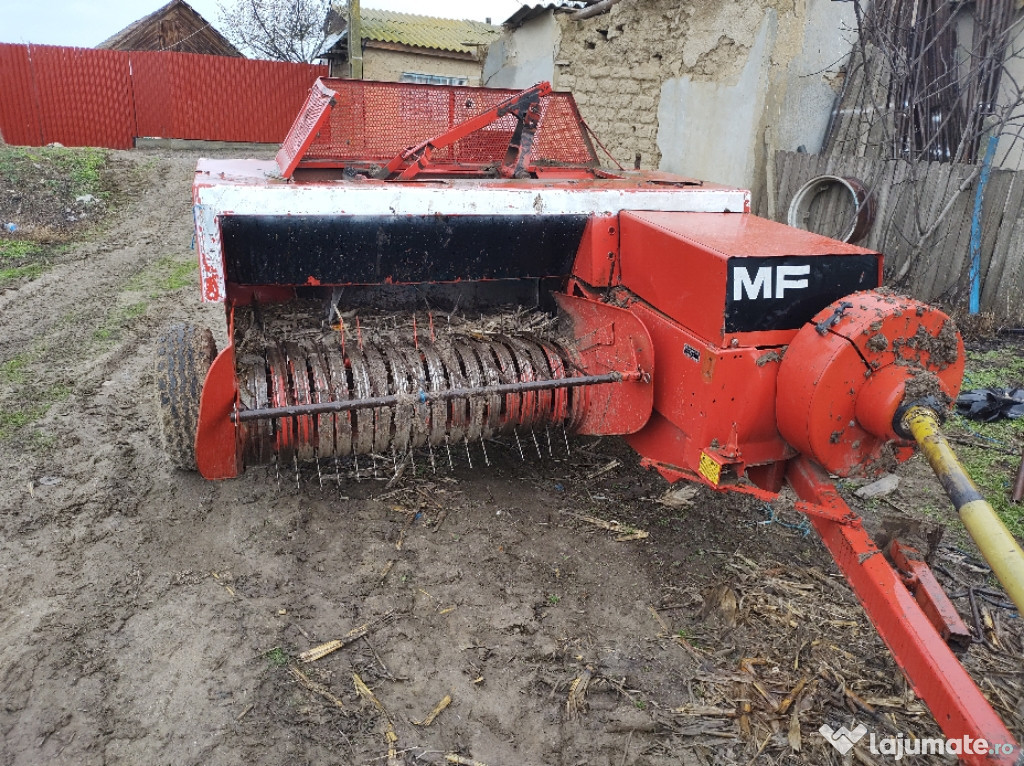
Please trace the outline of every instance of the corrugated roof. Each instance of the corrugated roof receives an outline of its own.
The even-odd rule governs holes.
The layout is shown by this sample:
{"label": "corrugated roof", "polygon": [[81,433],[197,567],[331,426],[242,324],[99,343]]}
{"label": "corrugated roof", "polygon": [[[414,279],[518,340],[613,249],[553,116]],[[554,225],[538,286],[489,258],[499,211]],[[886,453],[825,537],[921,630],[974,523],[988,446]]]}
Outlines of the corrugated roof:
{"label": "corrugated roof", "polygon": [[504,26],[514,28],[532,19],[542,15],[548,10],[552,10],[564,12],[569,12],[583,9],[590,5],[594,4],[595,0],[552,0],[546,3],[525,4],[503,23]]}
{"label": "corrugated roof", "polygon": [[501,34],[501,28],[478,21],[432,17],[366,8],[361,8],[361,39],[402,44],[431,49],[476,53],[476,45],[487,45]]}

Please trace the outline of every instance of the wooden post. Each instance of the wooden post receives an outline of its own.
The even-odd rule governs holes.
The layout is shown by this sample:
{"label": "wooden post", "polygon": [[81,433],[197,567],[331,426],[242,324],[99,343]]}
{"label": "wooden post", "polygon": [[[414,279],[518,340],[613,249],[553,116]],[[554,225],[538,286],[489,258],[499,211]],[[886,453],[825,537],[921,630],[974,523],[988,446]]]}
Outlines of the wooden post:
{"label": "wooden post", "polygon": [[363,55],[361,41],[361,29],[360,0],[349,0],[348,7],[348,46],[350,65],[350,78],[359,80],[363,79]]}

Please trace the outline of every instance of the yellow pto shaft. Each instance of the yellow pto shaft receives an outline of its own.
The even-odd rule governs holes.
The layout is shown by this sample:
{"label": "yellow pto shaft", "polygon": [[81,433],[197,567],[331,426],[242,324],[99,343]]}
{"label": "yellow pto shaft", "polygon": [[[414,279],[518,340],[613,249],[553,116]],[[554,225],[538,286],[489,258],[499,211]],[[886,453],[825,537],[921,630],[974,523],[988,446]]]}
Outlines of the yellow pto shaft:
{"label": "yellow pto shaft", "polygon": [[1024,551],[984,497],[957,458],[940,430],[936,414],[929,407],[911,406],[903,417],[903,423],[918,443],[949,497],[958,511],[965,526],[997,578],[1019,611],[1024,615]]}

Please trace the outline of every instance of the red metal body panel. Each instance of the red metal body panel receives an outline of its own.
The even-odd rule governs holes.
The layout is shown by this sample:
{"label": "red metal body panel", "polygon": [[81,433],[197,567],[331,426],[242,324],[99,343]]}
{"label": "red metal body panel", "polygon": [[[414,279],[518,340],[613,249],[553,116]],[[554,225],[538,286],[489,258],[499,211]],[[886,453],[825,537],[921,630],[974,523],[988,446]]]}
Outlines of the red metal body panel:
{"label": "red metal body panel", "polygon": [[617,272],[619,261],[619,216],[599,216],[595,215],[589,219],[578,249],[573,268],[573,278],[582,282],[589,287],[609,287],[620,278]]}
{"label": "red metal body panel", "polygon": [[629,434],[638,431],[647,423],[652,410],[655,363],[651,340],[645,327],[632,312],[603,302],[564,294],[555,294],[556,302],[572,323],[573,336],[576,340],[573,350],[578,355],[580,366],[590,374],[609,372],[639,373],[639,380],[593,386],[577,392],[574,396],[582,396],[581,419],[576,427],[578,433],[593,435]]}
{"label": "red metal body panel", "polygon": [[807,514],[918,697],[925,701],[947,738],[984,738],[989,743],[1014,744],[1013,755],[961,755],[962,762],[976,765],[1016,764],[1019,750],[1012,736],[981,692],[864,529],[860,519],[846,506],[823,471],[803,456],[792,462],[786,478],[799,496],[823,510]]}
{"label": "red metal body panel", "polygon": [[876,255],[880,275],[881,257],[867,250],[782,225],[753,215],[729,213],[681,214],[666,212],[622,212],[621,220],[621,284],[670,317],[710,342],[723,347],[736,340],[739,345],[775,346],[788,343],[797,329],[753,332],[726,333],[724,322],[728,276],[727,267],[731,258],[837,255]]}
{"label": "red metal body panel", "polygon": [[725,449],[731,442],[735,444],[734,454],[726,461],[741,476],[746,467],[786,460],[796,454],[779,435],[772,406],[775,397],[779,355],[772,350],[747,347],[721,350],[644,303],[636,302],[629,307],[650,333],[654,348],[655,366],[658,372],[654,379],[654,407],[665,422],[653,420],[649,427],[627,439],[642,455],[700,476],[701,452]]}
{"label": "red metal body panel", "polygon": [[336,93],[325,86],[319,78],[310,90],[309,95],[298,117],[292,125],[275,158],[282,177],[291,178],[300,161],[324,125],[334,104]]}

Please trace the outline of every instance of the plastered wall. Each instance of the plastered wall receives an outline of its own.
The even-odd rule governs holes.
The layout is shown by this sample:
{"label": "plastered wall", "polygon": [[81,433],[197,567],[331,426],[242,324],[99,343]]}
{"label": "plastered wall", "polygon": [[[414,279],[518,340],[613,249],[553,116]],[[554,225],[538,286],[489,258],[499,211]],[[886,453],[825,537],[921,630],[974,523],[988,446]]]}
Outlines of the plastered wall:
{"label": "plastered wall", "polygon": [[[638,154],[642,168],[657,168],[752,189],[756,197],[765,194],[767,169],[765,160],[776,149],[818,151],[839,89],[854,27],[852,4],[820,0],[753,0],[749,3],[664,0],[622,0],[605,14],[578,22],[566,13],[550,13],[526,23],[498,45],[492,44],[485,71],[486,84],[526,88],[536,81],[519,75],[551,69],[554,87],[573,91],[584,117],[619,163],[632,167]],[[540,45],[542,23],[557,25],[557,32],[544,32],[551,43]]]}
{"label": "plastered wall", "polygon": [[367,46],[364,50],[364,80],[398,81],[403,72],[447,76],[463,76],[468,78],[468,86],[479,86],[481,82],[482,62],[464,59],[430,55],[422,55],[376,48]]}

